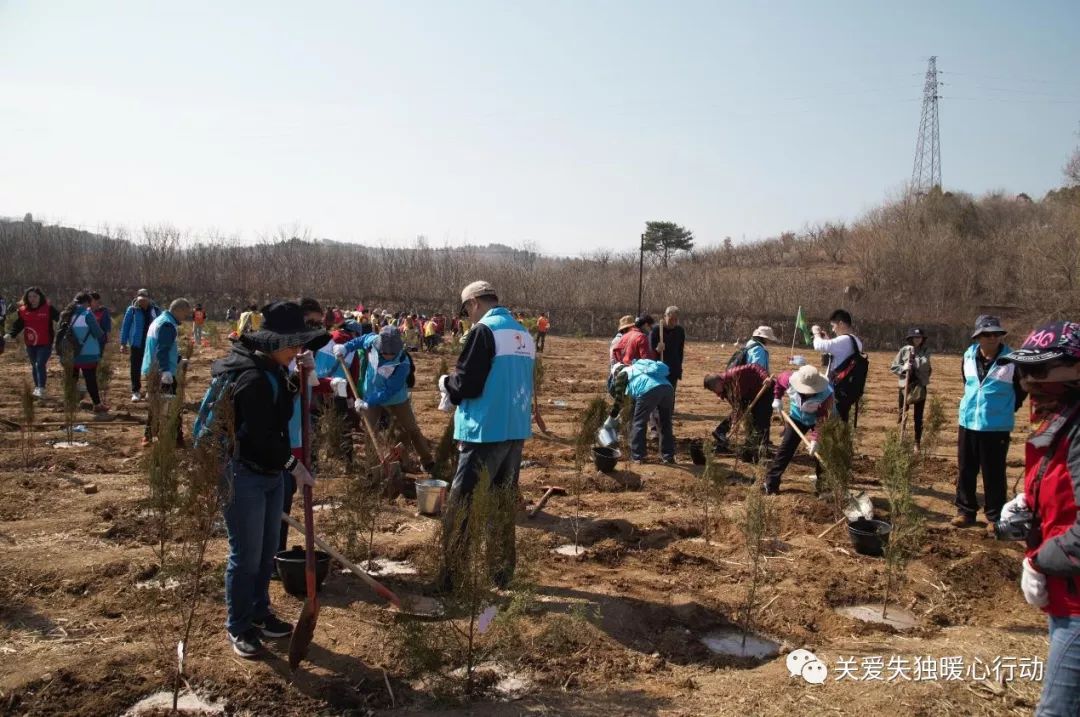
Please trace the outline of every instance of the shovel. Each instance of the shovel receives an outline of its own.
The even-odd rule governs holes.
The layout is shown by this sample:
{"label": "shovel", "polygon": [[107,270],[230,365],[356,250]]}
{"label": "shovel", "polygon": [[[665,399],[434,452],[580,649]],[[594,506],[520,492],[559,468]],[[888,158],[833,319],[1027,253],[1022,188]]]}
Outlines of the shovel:
{"label": "shovel", "polygon": [[[360,411],[361,420],[378,456],[383,472],[388,484],[400,484],[402,480],[400,458],[400,450],[392,449],[384,454],[379,445],[375,428],[371,423],[366,412]],[[344,360],[339,356],[337,360],[343,371],[347,382],[355,397],[360,398],[360,392]]]}
{"label": "shovel", "polygon": [[[307,596],[289,644],[289,667],[294,671],[306,656],[314,635],[319,609],[316,585],[316,561],[315,557],[312,488],[306,484],[303,488],[305,549],[305,575]],[[307,383],[307,368],[299,363],[298,368],[300,391],[301,427],[303,464],[310,470],[311,465],[310,400]]]}

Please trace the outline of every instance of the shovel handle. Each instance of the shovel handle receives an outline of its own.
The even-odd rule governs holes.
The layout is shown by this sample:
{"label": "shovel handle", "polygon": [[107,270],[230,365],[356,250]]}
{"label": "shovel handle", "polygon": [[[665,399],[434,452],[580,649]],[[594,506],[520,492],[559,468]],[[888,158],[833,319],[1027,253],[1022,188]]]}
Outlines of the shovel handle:
{"label": "shovel handle", "polygon": [[828,528],[822,532],[817,536],[820,540],[823,538],[847,520],[846,516],[840,519],[833,524]]}
{"label": "shovel handle", "polygon": [[[796,433],[809,451],[810,447],[810,443],[803,432],[796,424],[792,418],[785,412],[781,411],[781,415],[788,424]],[[819,457],[815,454],[811,454],[822,466],[827,468],[826,463]]]}
{"label": "shovel handle", "polygon": [[[307,596],[313,605],[317,605],[316,566],[314,543],[313,492],[310,485],[304,485],[302,491],[304,506],[305,564],[305,573]],[[298,368],[300,388],[301,430],[302,459],[305,467],[310,471],[311,465],[310,396],[307,381],[308,368],[301,364]]]}
{"label": "shovel handle", "polygon": [[[387,458],[386,454],[382,451],[379,445],[374,428],[371,424],[366,412],[361,411],[361,420],[369,437],[373,444],[381,462],[385,462]],[[348,384],[356,398],[360,398],[358,387],[342,357],[338,356],[337,360],[342,369]]]}
{"label": "shovel handle", "polygon": [[[378,595],[399,609],[401,608],[400,598],[393,592],[381,584],[335,549],[324,541],[316,534],[312,533],[313,542],[322,550],[339,562],[369,586]],[[299,522],[284,512],[281,517],[294,528],[298,530],[304,529]]]}

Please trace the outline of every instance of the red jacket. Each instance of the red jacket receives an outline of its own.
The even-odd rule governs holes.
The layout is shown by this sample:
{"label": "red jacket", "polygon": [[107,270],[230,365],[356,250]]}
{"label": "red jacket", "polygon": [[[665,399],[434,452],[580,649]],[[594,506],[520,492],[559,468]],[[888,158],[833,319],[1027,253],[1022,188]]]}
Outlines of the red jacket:
{"label": "red jacket", "polygon": [[1045,574],[1049,601],[1044,611],[1055,617],[1080,617],[1080,524],[1078,520],[1077,502],[1080,498],[1080,425],[1074,420],[1073,425],[1057,429],[1069,431],[1058,442],[1039,484],[1035,486],[1035,479],[1053,438],[1051,429],[1033,435],[1026,444],[1025,497],[1041,523],[1043,541],[1036,548],[1029,547],[1027,554],[1036,569]]}
{"label": "red jacket", "polygon": [[12,336],[22,330],[24,345],[30,347],[46,346],[52,344],[54,333],[53,322],[59,319],[58,312],[47,301],[43,301],[35,310],[21,304],[18,311],[18,318],[11,332]]}
{"label": "red jacket", "polygon": [[616,348],[614,354],[619,363],[629,366],[634,361],[640,359],[656,360],[657,356],[653,351],[649,343],[648,336],[641,329],[634,327],[625,334]]}
{"label": "red jacket", "polygon": [[[714,392],[719,396],[725,399],[734,406],[745,407],[749,405],[761,389],[769,375],[762,366],[755,364],[744,364],[729,369],[719,374],[714,374],[706,377],[716,376],[720,383],[712,385]],[[767,400],[765,396],[758,400]]]}

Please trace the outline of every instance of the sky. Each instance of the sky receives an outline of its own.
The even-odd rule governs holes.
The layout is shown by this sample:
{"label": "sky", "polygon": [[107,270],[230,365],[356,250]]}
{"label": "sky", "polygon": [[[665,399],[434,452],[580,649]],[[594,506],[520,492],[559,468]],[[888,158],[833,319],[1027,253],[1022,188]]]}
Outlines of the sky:
{"label": "sky", "polygon": [[562,255],[634,248],[647,220],[673,220],[692,230],[700,245],[752,240],[826,221],[848,221],[903,190],[911,175],[927,58],[936,54],[943,83],[940,106],[943,185],[976,194],[998,190],[1038,197],[1063,183],[1061,168],[1080,138],[1080,2],[1065,0],[882,3],[839,0],[740,2],[546,0],[357,2],[0,0],[0,216],[34,217],[86,228],[171,223],[202,237],[215,233],[252,241],[284,228],[306,228],[312,236],[367,244],[408,245],[422,234],[434,246],[497,242]]}

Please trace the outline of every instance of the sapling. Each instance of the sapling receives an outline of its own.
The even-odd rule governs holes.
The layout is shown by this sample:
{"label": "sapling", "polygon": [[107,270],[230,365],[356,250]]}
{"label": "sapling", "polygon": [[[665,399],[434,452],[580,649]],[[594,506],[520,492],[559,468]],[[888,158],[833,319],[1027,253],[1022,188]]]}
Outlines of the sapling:
{"label": "sapling", "polygon": [[943,429],[947,421],[944,403],[940,396],[934,395],[929,398],[924,422],[922,439],[920,449],[920,456],[932,456],[939,445]]}
{"label": "sapling", "polygon": [[112,361],[112,353],[109,349],[110,344],[106,344],[96,369],[96,377],[100,390],[102,403],[109,404],[110,385],[112,378],[115,372],[115,368]]}
{"label": "sapling", "polygon": [[167,401],[162,394],[159,373],[155,368],[148,376],[148,393],[150,432],[158,438],[150,444],[147,467],[147,476],[150,490],[149,504],[154,517],[157,545],[157,554],[161,567],[165,568],[168,556],[168,548],[171,541],[171,523],[172,517],[179,504],[179,456],[177,452],[177,436],[183,397],[182,387],[184,372],[177,373],[177,394]]}
{"label": "sapling", "polygon": [[607,404],[601,396],[595,396],[579,416],[579,426],[575,438],[574,460],[576,469],[571,482],[571,488],[573,495],[573,510],[570,519],[574,539],[575,553],[580,552],[580,532],[582,525],[582,496],[585,484],[584,467],[588,456],[595,442],[597,433],[602,426],[607,415]]}
{"label": "sapling", "polygon": [[68,446],[74,442],[74,427],[79,407],[79,401],[78,382],[74,372],[73,355],[71,349],[65,349],[61,356],[63,401],[63,408],[64,424]]}
{"label": "sapling", "polygon": [[[741,646],[745,649],[746,638],[752,627],[752,621],[758,588],[764,576],[763,544],[770,520],[770,511],[760,486],[761,477],[756,475],[753,483],[747,488],[742,523],[742,528],[750,573],[750,583],[744,608],[743,631]],[[758,468],[755,473],[761,472]]]}
{"label": "sapling", "polygon": [[32,460],[33,446],[33,432],[35,417],[35,398],[30,383],[24,379],[20,391],[21,414],[22,420],[22,447],[24,467],[28,469]]}
{"label": "sapling", "polygon": [[849,424],[833,416],[820,427],[818,443],[818,453],[821,458],[823,483],[819,488],[827,490],[834,509],[834,518],[838,520],[843,516],[851,485],[854,451],[852,430]]}
{"label": "sapling", "polygon": [[721,465],[717,462],[713,451],[705,450],[705,465],[700,477],[704,523],[703,528],[704,542],[709,545],[710,537],[711,523],[709,515],[711,504],[723,493],[725,481],[724,472]]}
{"label": "sapling", "polygon": [[878,473],[889,503],[891,528],[884,551],[885,570],[882,606],[882,619],[887,618],[887,608],[893,589],[903,577],[908,563],[913,556],[917,554],[921,546],[923,531],[923,518],[913,500],[912,486],[916,461],[911,441],[900,438],[898,429],[894,428],[887,433],[882,456],[878,464]]}
{"label": "sapling", "polygon": [[437,444],[434,454],[435,466],[431,475],[435,479],[451,482],[457,469],[458,458],[457,443],[454,438],[454,412],[450,412],[449,418]]}

